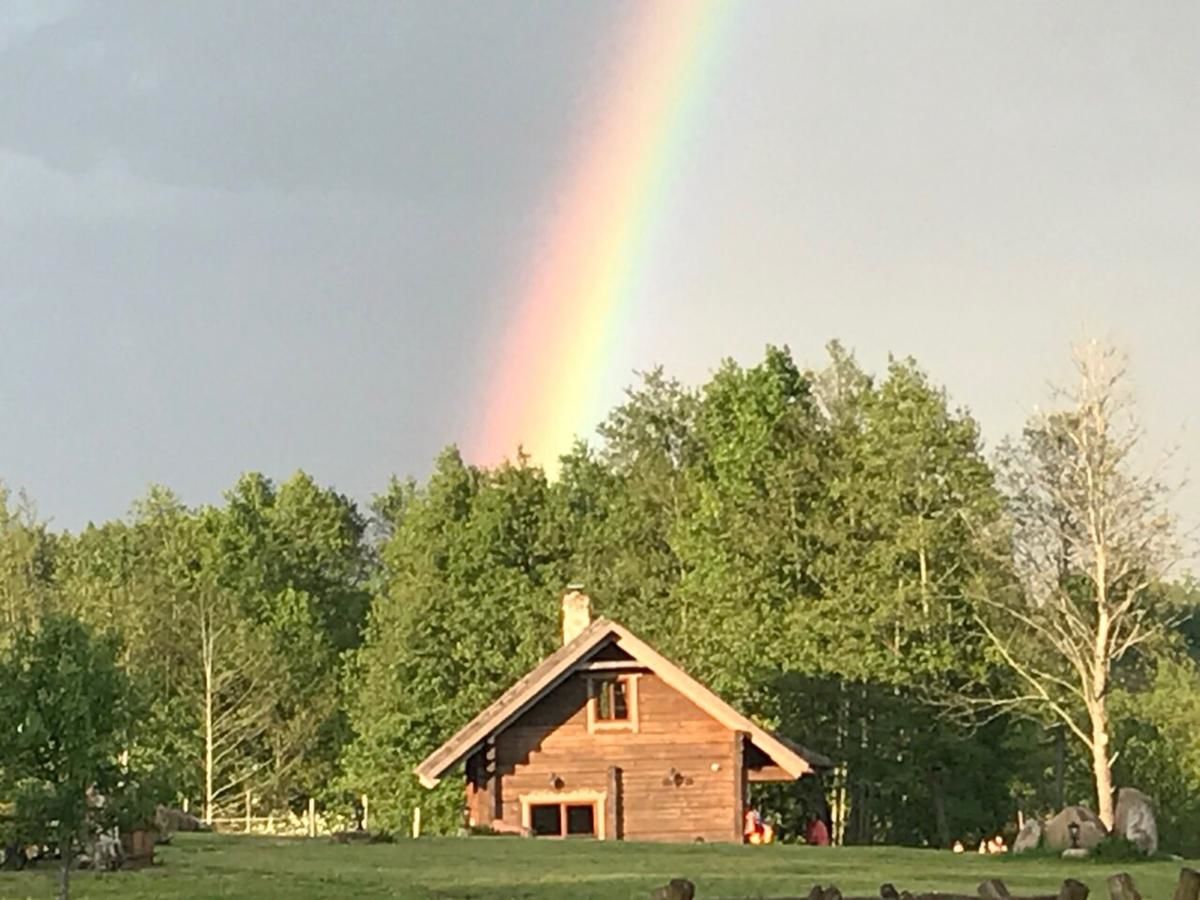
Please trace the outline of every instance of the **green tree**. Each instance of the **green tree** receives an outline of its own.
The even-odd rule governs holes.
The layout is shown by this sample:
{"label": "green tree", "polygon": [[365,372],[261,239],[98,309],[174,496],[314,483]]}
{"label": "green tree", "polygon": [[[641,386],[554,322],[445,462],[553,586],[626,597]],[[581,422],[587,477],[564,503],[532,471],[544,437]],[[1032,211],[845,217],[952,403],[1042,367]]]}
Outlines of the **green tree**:
{"label": "green tree", "polygon": [[53,610],[58,597],[54,583],[58,552],[58,540],[38,519],[32,503],[24,494],[14,497],[0,481],[0,649],[16,634],[37,622],[41,616]]}
{"label": "green tree", "polygon": [[106,795],[119,785],[118,757],[128,744],[134,713],[130,683],[117,663],[118,649],[115,639],[95,635],[77,620],[49,615],[36,629],[21,631],[12,647],[0,659],[0,723],[0,786],[17,797],[20,819],[36,819],[51,828],[61,856],[59,897],[67,900],[76,842],[83,840],[89,825],[89,793]]}
{"label": "green tree", "polygon": [[486,473],[465,465],[456,450],[443,453],[428,484],[403,502],[392,536],[383,549],[383,593],[375,600],[365,642],[350,673],[350,715],[357,738],[345,756],[347,789],[369,792],[375,818],[395,828],[408,808],[421,804],[431,829],[446,831],[461,825],[462,785],[448,782],[431,796],[416,786],[411,767],[553,648],[558,610],[548,601],[563,583],[562,551],[554,540],[545,474],[522,460]]}

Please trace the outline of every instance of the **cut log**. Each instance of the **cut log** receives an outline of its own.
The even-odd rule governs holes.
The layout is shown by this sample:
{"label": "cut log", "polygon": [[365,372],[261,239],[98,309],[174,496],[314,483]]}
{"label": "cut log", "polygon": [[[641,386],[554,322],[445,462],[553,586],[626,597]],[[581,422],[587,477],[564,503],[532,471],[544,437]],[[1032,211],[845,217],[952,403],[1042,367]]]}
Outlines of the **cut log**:
{"label": "cut log", "polygon": [[1119,873],[1108,877],[1108,887],[1111,900],[1141,900],[1141,896],[1137,890],[1131,877],[1126,873]]}
{"label": "cut log", "polygon": [[1058,896],[1058,900],[1086,900],[1090,892],[1088,887],[1084,884],[1074,879],[1065,879],[1061,887]]}
{"label": "cut log", "polygon": [[693,900],[695,892],[695,885],[690,880],[677,878],[671,880],[666,886],[656,889],[651,895],[652,900]]}
{"label": "cut log", "polygon": [[1179,880],[1173,896],[1173,900],[1200,900],[1200,872],[1186,867],[1181,869]]}
{"label": "cut log", "polygon": [[1009,900],[1011,895],[1003,881],[996,879],[990,879],[978,885],[977,891],[980,897],[986,900]]}
{"label": "cut log", "polygon": [[881,900],[900,900],[900,894],[892,883],[884,883],[880,888],[880,895]]}

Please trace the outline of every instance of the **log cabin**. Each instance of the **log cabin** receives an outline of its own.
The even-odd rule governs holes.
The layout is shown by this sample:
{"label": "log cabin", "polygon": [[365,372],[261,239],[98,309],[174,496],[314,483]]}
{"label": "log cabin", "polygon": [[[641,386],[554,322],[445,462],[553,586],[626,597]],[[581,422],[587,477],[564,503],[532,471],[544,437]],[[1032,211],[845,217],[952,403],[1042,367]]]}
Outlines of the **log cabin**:
{"label": "log cabin", "polygon": [[550,837],[592,837],[605,840],[741,842],[750,782],[788,782],[814,775],[830,765],[826,758],[756,724],[614,620],[592,618],[588,595],[573,587],[562,600],[563,644],[424,760],[414,771],[424,787],[434,788],[449,771],[465,764],[467,822],[498,831]]}

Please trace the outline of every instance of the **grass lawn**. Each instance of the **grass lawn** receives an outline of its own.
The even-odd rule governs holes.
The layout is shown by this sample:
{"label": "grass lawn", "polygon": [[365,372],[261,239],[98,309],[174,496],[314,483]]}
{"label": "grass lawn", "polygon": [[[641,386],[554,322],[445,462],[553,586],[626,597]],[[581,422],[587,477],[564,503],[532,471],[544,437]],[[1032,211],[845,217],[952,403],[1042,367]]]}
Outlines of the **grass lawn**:
{"label": "grass lawn", "polygon": [[[153,869],[105,874],[78,872],[73,878],[73,898],[137,900],[244,898],[248,900],[313,900],[321,898],[426,898],[490,900],[647,900],[650,890],[674,876],[688,877],[697,884],[698,899],[805,896],[814,883],[836,884],[846,893],[876,894],[881,883],[889,880],[900,888],[954,890],[974,895],[976,884],[988,877],[1001,877],[1015,893],[1054,892],[1066,876],[1088,883],[1096,900],[1107,898],[1105,879],[1121,865],[1046,859],[989,859],[970,854],[891,848],[815,848],[800,846],[757,847],[532,841],[513,838],[430,839],[400,841],[393,845],[348,846],[317,840],[177,834],[171,846],[159,848],[160,861]],[[1146,900],[1166,900],[1171,896],[1181,863],[1155,862],[1127,866]],[[54,897],[53,872],[46,868],[31,873],[0,873],[0,899]]]}

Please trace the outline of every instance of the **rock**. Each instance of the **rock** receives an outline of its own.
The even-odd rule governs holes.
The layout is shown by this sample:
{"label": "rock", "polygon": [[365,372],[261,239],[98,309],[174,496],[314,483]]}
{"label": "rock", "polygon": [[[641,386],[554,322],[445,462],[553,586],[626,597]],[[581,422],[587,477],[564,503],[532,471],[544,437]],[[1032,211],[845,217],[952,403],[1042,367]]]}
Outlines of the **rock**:
{"label": "rock", "polygon": [[1147,855],[1152,855],[1157,852],[1158,844],[1157,826],[1152,802],[1149,797],[1137,789],[1124,787],[1119,790],[1114,816],[1114,833],[1132,842]]}
{"label": "rock", "polygon": [[1043,833],[1043,829],[1040,821],[1036,819],[1029,819],[1020,830],[1014,841],[1012,849],[1014,854],[1022,853],[1031,850],[1037,849],[1041,842]]}
{"label": "rock", "polygon": [[884,883],[880,888],[880,896],[881,900],[899,900],[900,896],[899,893],[893,884],[889,883]]}
{"label": "rock", "polygon": [[651,900],[694,900],[695,892],[695,885],[687,879],[674,878],[666,886],[656,889],[651,895]]}
{"label": "rock", "polygon": [[842,892],[835,886],[831,885],[825,891],[824,896],[824,900],[843,900]]}
{"label": "rock", "polygon": [[1087,849],[1095,848],[1107,835],[1107,830],[1100,819],[1088,808],[1076,805],[1067,807],[1046,823],[1043,833],[1045,845],[1048,849],[1061,850],[1071,848],[1072,844],[1069,826],[1073,823],[1079,824],[1078,846]]}
{"label": "rock", "polygon": [[1090,891],[1086,885],[1074,879],[1066,879],[1063,883],[1058,894],[1058,900],[1087,900]]}
{"label": "rock", "polygon": [[1061,852],[1061,857],[1065,859],[1085,859],[1091,855],[1091,851],[1085,848],[1069,848]]}
{"label": "rock", "polygon": [[194,815],[175,808],[160,806],[156,808],[155,823],[158,831],[163,834],[172,834],[176,832],[196,832],[209,830],[208,826]]}
{"label": "rock", "polygon": [[1200,900],[1200,872],[1186,867],[1181,869],[1179,880],[1172,900]]}
{"label": "rock", "polygon": [[979,896],[985,900],[1008,900],[1011,896],[1005,884],[1000,879],[990,879],[981,883],[977,889]]}
{"label": "rock", "polygon": [[1131,877],[1126,873],[1119,873],[1108,877],[1108,887],[1111,900],[1142,900],[1141,895],[1137,890]]}

